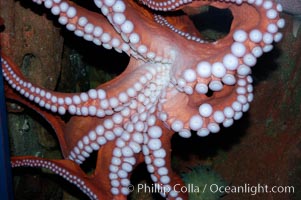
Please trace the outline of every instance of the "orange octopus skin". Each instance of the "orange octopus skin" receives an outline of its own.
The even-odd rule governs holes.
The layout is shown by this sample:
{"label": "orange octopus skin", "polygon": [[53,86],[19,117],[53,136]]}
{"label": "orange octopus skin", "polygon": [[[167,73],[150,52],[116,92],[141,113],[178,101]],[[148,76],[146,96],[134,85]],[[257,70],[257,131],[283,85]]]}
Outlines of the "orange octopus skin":
{"label": "orange octopus skin", "polygon": [[[99,9],[99,13],[90,11],[67,0],[33,0],[51,10],[52,14],[57,15],[60,23],[76,35],[90,42],[118,52],[124,52],[130,56],[130,63],[122,74],[110,81],[86,92],[71,94],[56,92],[42,88],[30,82],[23,76],[18,67],[7,55],[3,54],[2,69],[3,75],[6,80],[6,97],[19,102],[35,110],[51,124],[58,137],[64,159],[60,160],[52,160],[28,156],[12,157],[12,167],[20,167],[24,166],[48,168],[77,186],[91,199],[126,199],[131,185],[130,178],[133,170],[141,163],[145,163],[152,180],[161,191],[166,191],[160,194],[167,199],[188,199],[189,194],[177,191],[174,186],[178,184],[185,185],[171,169],[171,139],[176,131],[181,137],[188,138],[194,133],[201,137],[218,132],[221,125],[228,128],[248,110],[253,97],[251,70],[262,53],[273,50],[272,42],[280,42],[282,35],[278,30],[284,27],[284,20],[278,15],[282,10],[281,5],[269,0],[203,1],[161,1],[143,0],[139,2],[118,0],[94,0],[95,4]],[[205,5],[220,8],[228,8],[234,17],[229,34],[218,41],[210,43],[203,39],[186,14],[174,15],[173,12],[183,9],[185,13],[195,12],[195,9]],[[93,151],[98,151],[96,168],[93,174],[85,174],[80,167]],[[59,116],[68,113],[73,115],[68,122],[64,122]]]}

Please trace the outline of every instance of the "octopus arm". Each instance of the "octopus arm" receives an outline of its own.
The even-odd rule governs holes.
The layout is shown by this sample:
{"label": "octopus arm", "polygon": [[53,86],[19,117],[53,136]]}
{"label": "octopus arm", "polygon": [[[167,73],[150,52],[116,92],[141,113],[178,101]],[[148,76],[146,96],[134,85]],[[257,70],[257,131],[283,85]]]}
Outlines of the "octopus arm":
{"label": "octopus arm", "polygon": [[[96,89],[91,89],[87,92],[75,93],[64,93],[52,91],[38,86],[30,82],[24,77],[15,63],[9,59],[10,58],[2,53],[2,68],[3,74],[8,84],[16,91],[40,107],[55,113],[62,115],[66,114],[68,112],[73,115],[82,116],[92,116],[103,117],[111,114],[115,111],[119,111],[129,104],[132,98],[143,89],[143,85],[150,81],[153,76],[150,71],[150,65],[145,64],[141,61],[133,60],[129,63],[127,70],[114,79],[100,86]],[[112,90],[112,88],[119,88],[119,90]],[[128,79],[123,79],[124,76],[128,76]]]}
{"label": "octopus arm", "polygon": [[94,188],[93,183],[85,181],[90,178],[85,174],[82,171],[79,166],[74,163],[73,161],[69,160],[52,160],[30,156],[19,156],[17,157],[12,157],[11,160],[11,165],[13,168],[18,167],[35,167],[44,168],[49,170],[62,177],[79,188],[80,190],[92,199],[98,199],[96,194],[94,193],[93,188]]}
{"label": "octopus arm", "polygon": [[72,2],[67,0],[57,1],[49,1],[42,0],[38,1],[32,1],[39,4],[44,4],[45,7],[50,10],[53,15],[58,16],[58,22],[62,25],[66,27],[66,29],[74,33],[76,36],[81,37],[86,40],[92,42],[96,45],[100,46],[101,45],[106,48],[110,49],[114,48],[117,52],[124,52],[130,55],[131,51],[129,45],[125,43],[120,35],[118,30],[109,22],[105,16],[99,13],[90,11]]}
{"label": "octopus arm", "polygon": [[163,135],[159,126],[154,126],[149,129],[147,136],[145,136],[145,143],[143,146],[143,153],[145,158],[145,162],[147,166],[147,169],[151,176],[152,181],[155,183],[157,191],[164,197],[168,199],[176,199],[180,198],[186,199],[189,195],[186,193],[184,193],[179,190],[184,184],[178,175],[173,172],[171,165],[171,138],[173,135],[173,131],[165,129]]}
{"label": "octopus arm", "polygon": [[22,104],[33,110],[43,117],[51,126],[57,135],[60,143],[61,151],[62,149],[64,156],[65,154],[66,151],[67,153],[66,145],[67,147],[66,142],[63,137],[64,129],[66,124],[65,123],[58,115],[54,115],[48,112],[47,110],[43,109],[37,105],[23,98],[10,87],[6,84],[5,85],[5,93],[6,98],[11,100],[13,101],[17,101],[17,102]]}

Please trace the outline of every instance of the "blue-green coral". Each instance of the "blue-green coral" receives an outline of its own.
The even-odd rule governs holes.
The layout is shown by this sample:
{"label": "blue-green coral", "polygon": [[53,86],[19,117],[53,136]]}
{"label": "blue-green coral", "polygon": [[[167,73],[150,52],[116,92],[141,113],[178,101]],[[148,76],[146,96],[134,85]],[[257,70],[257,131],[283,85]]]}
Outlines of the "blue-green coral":
{"label": "blue-green coral", "polygon": [[[189,192],[189,200],[217,200],[221,198],[224,194],[224,193],[217,191],[216,190],[217,186],[219,187],[223,186],[227,186],[227,184],[219,174],[218,174],[209,167],[207,166],[197,166],[192,168],[190,172],[181,174],[184,182],[185,182],[187,188],[199,188],[193,190]],[[211,191],[210,189],[211,186]]]}

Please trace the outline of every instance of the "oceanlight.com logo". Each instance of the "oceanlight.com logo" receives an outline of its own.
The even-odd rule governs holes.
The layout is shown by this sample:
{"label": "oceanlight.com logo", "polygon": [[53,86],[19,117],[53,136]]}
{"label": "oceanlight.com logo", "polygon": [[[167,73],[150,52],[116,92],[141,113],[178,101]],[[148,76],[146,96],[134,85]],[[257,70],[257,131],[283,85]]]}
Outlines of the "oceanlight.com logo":
{"label": "oceanlight.com logo", "polygon": [[216,184],[211,184],[209,187],[210,192],[214,193],[218,192],[228,194],[249,194],[253,196],[262,193],[280,193],[278,194],[285,193],[293,193],[296,191],[295,190],[294,186],[271,186],[271,187],[266,184],[261,184],[253,185],[246,183],[244,185],[238,186],[220,186]]}
{"label": "oceanlight.com logo", "polygon": [[245,183],[244,185],[236,186],[227,186],[215,184],[206,184],[202,187],[193,184],[189,184],[185,186],[181,185],[182,184],[177,184],[172,187],[168,185],[156,184],[149,184],[151,185],[146,184],[130,185],[128,187],[129,192],[133,192],[135,189],[137,193],[159,193],[164,196],[165,196],[171,192],[176,193],[202,193],[209,192],[213,193],[230,194],[249,194],[253,196],[261,193],[280,193],[278,194],[285,193],[295,193],[295,186],[270,186],[263,184],[252,185]]}

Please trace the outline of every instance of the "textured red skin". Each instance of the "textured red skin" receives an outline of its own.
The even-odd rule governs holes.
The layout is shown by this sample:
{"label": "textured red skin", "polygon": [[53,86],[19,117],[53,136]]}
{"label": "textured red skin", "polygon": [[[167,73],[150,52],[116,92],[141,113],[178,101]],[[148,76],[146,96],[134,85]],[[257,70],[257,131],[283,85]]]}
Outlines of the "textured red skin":
{"label": "textured red skin", "polygon": [[[221,3],[211,3],[212,5],[220,8],[224,8],[228,7],[233,13],[235,19],[233,22],[229,35],[223,39],[213,47],[210,45],[202,45],[203,50],[199,53],[198,45],[193,45],[191,41],[187,41],[179,36],[172,38],[167,41],[163,41],[163,46],[168,43],[177,43],[176,47],[180,52],[180,49],[187,49],[182,52],[181,58],[175,67],[174,73],[177,74],[184,70],[188,66],[193,66],[201,59],[211,61],[219,59],[225,54],[221,50],[232,43],[230,38],[235,28],[239,26],[247,30],[251,29],[255,26],[261,28],[267,25],[260,22],[260,14],[253,8],[249,6],[244,6],[240,8]],[[13,91],[10,87],[6,87],[6,97],[18,101],[40,113],[52,126],[58,136],[63,154],[66,158],[78,140],[94,126],[102,123],[104,119],[88,117],[72,117],[68,123],[64,123],[59,117],[39,108],[33,104],[25,100]],[[71,173],[81,177],[94,193],[101,199],[127,199],[122,195],[113,197],[110,191],[110,181],[107,176],[103,176],[109,174],[109,167],[111,160],[115,140],[103,146],[98,152],[97,163],[102,163],[97,165],[95,172],[89,176],[83,173],[79,166],[73,162],[68,160],[54,161],[50,161],[66,169]],[[140,66],[140,62],[132,59],[126,71],[118,77],[107,83],[100,86],[102,88],[110,88],[112,95],[123,89],[128,87],[130,83],[123,81],[134,75],[132,74],[137,72],[136,69]],[[179,110],[174,115],[190,116],[188,110],[195,110],[202,100],[197,95],[193,95],[188,100],[184,101],[184,105],[178,106]],[[146,23],[152,28],[142,36],[151,40],[151,34],[156,31],[156,27],[151,27],[155,25],[151,18],[150,13],[146,10],[141,10],[144,21],[142,22],[138,21],[137,32],[143,32],[143,27],[142,23]],[[230,101],[235,97],[232,95],[235,88],[224,88],[224,91],[211,98],[210,102],[217,105],[217,108],[224,106],[220,100],[220,98],[227,99],[222,102]],[[173,132],[169,130],[161,123],[158,124],[163,129],[164,133],[162,140],[163,145],[165,149],[170,150],[170,146],[170,142]],[[172,24],[186,24],[191,22],[186,18],[167,18]],[[4,55],[5,59],[9,60],[10,64],[21,78],[22,76],[18,68],[9,58]],[[177,175],[171,174],[172,180],[171,185],[178,183],[182,183]],[[138,5],[131,2],[130,1],[128,11],[141,9]],[[82,13],[96,20],[96,14],[83,9]],[[14,161],[28,159],[36,160],[39,158],[29,157],[12,158],[13,163]],[[210,4],[209,2],[204,1],[191,4],[192,7]],[[161,38],[167,38],[170,30],[164,29],[161,34]],[[135,156],[138,164],[143,162],[143,157],[141,153]],[[192,32],[198,32],[189,26],[178,28]],[[151,46],[150,49],[155,52],[160,51],[161,46]],[[168,155],[166,161],[170,170],[170,151],[168,151]],[[250,13],[251,19],[243,16],[245,12]],[[169,98],[181,99],[181,95]],[[172,105],[170,109],[171,116],[174,109]],[[187,198],[187,194],[182,194],[184,198]],[[134,14],[130,17],[139,17]],[[60,96],[64,97],[64,94],[57,94]],[[107,23],[105,21],[100,23]]]}

